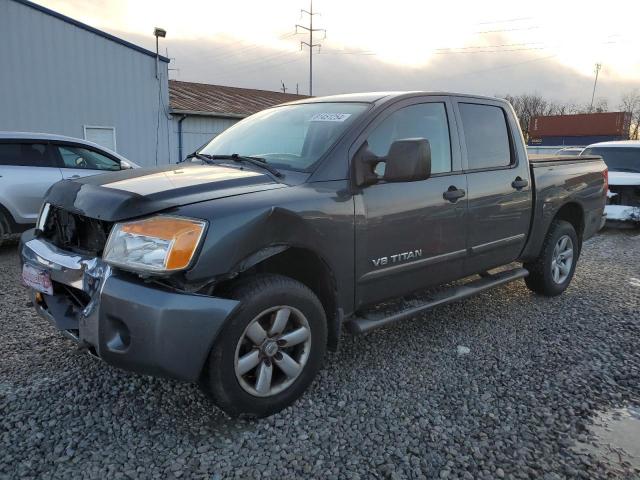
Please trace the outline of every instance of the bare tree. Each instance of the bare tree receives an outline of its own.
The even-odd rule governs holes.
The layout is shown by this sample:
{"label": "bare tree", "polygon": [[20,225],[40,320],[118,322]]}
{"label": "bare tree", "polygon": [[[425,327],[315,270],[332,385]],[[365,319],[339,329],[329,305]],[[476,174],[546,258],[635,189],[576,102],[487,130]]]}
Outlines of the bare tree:
{"label": "bare tree", "polygon": [[536,116],[549,115],[555,114],[559,109],[559,105],[553,102],[546,100],[539,94],[523,94],[515,96],[507,94],[504,98],[511,103],[515,111],[525,138],[528,139],[529,135],[529,125],[532,118]]}
{"label": "bare tree", "polygon": [[623,95],[622,94],[621,102],[618,108],[623,111],[631,113],[630,138],[636,140],[640,139],[639,131],[640,127],[640,90],[636,89]]}

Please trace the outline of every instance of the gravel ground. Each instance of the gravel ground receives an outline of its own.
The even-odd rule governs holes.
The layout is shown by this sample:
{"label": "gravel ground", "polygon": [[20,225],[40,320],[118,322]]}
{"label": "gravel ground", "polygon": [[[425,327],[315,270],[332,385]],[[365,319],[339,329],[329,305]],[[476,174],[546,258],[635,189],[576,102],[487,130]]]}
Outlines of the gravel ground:
{"label": "gravel ground", "polygon": [[[193,385],[125,373],[74,351],[71,343],[33,313],[23,289],[17,283],[18,268],[15,247],[0,249],[0,478],[67,478],[421,478],[640,478],[630,467],[616,470],[595,455],[578,454],[572,445],[590,440],[591,418],[601,411],[640,402],[640,261],[640,235],[636,232],[607,232],[586,244],[573,284],[562,296],[552,299],[534,296],[521,281],[362,337],[344,336],[340,352],[329,356],[326,367],[302,400],[278,415],[259,421],[232,421],[211,405]],[[458,345],[470,348],[468,354],[458,355]]]}

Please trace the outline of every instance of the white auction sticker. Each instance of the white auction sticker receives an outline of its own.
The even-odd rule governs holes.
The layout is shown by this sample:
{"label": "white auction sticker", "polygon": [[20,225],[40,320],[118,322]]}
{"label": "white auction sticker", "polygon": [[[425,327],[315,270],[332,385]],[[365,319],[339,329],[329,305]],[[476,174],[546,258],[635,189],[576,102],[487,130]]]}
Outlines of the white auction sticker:
{"label": "white auction sticker", "polygon": [[315,121],[336,122],[342,122],[351,116],[351,114],[345,113],[317,113],[311,117],[310,121]]}

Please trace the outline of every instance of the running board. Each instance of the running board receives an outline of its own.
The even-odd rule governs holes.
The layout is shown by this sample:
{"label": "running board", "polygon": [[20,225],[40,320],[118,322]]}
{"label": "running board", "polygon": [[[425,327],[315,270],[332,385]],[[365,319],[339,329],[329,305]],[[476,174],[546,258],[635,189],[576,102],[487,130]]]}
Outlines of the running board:
{"label": "running board", "polygon": [[493,274],[486,274],[478,279],[462,285],[452,287],[444,291],[439,292],[429,299],[423,304],[405,309],[387,316],[374,315],[366,316],[359,316],[355,315],[344,324],[352,334],[364,333],[425,312],[439,306],[470,297],[487,290],[528,276],[529,272],[523,268],[510,269]]}

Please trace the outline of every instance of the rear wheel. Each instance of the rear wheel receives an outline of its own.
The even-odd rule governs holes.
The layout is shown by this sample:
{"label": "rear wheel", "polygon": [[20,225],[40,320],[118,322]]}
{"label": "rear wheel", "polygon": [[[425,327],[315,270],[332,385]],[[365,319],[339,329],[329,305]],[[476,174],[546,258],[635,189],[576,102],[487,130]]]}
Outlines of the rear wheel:
{"label": "rear wheel", "polygon": [[524,267],[529,270],[530,274],[525,281],[528,287],[534,292],[548,296],[554,296],[563,292],[568,286],[573,278],[581,246],[574,227],[568,222],[561,220],[554,220],[548,232],[539,257],[532,262],[525,263]]}
{"label": "rear wheel", "polygon": [[241,302],[233,317],[218,338],[212,349],[202,384],[205,390],[219,407],[232,416],[262,417],[278,412],[299,398],[312,381],[322,364],[325,355],[327,334],[325,313],[320,302],[313,292],[302,284],[290,278],[277,275],[263,275],[244,280],[231,290],[231,297]]}

